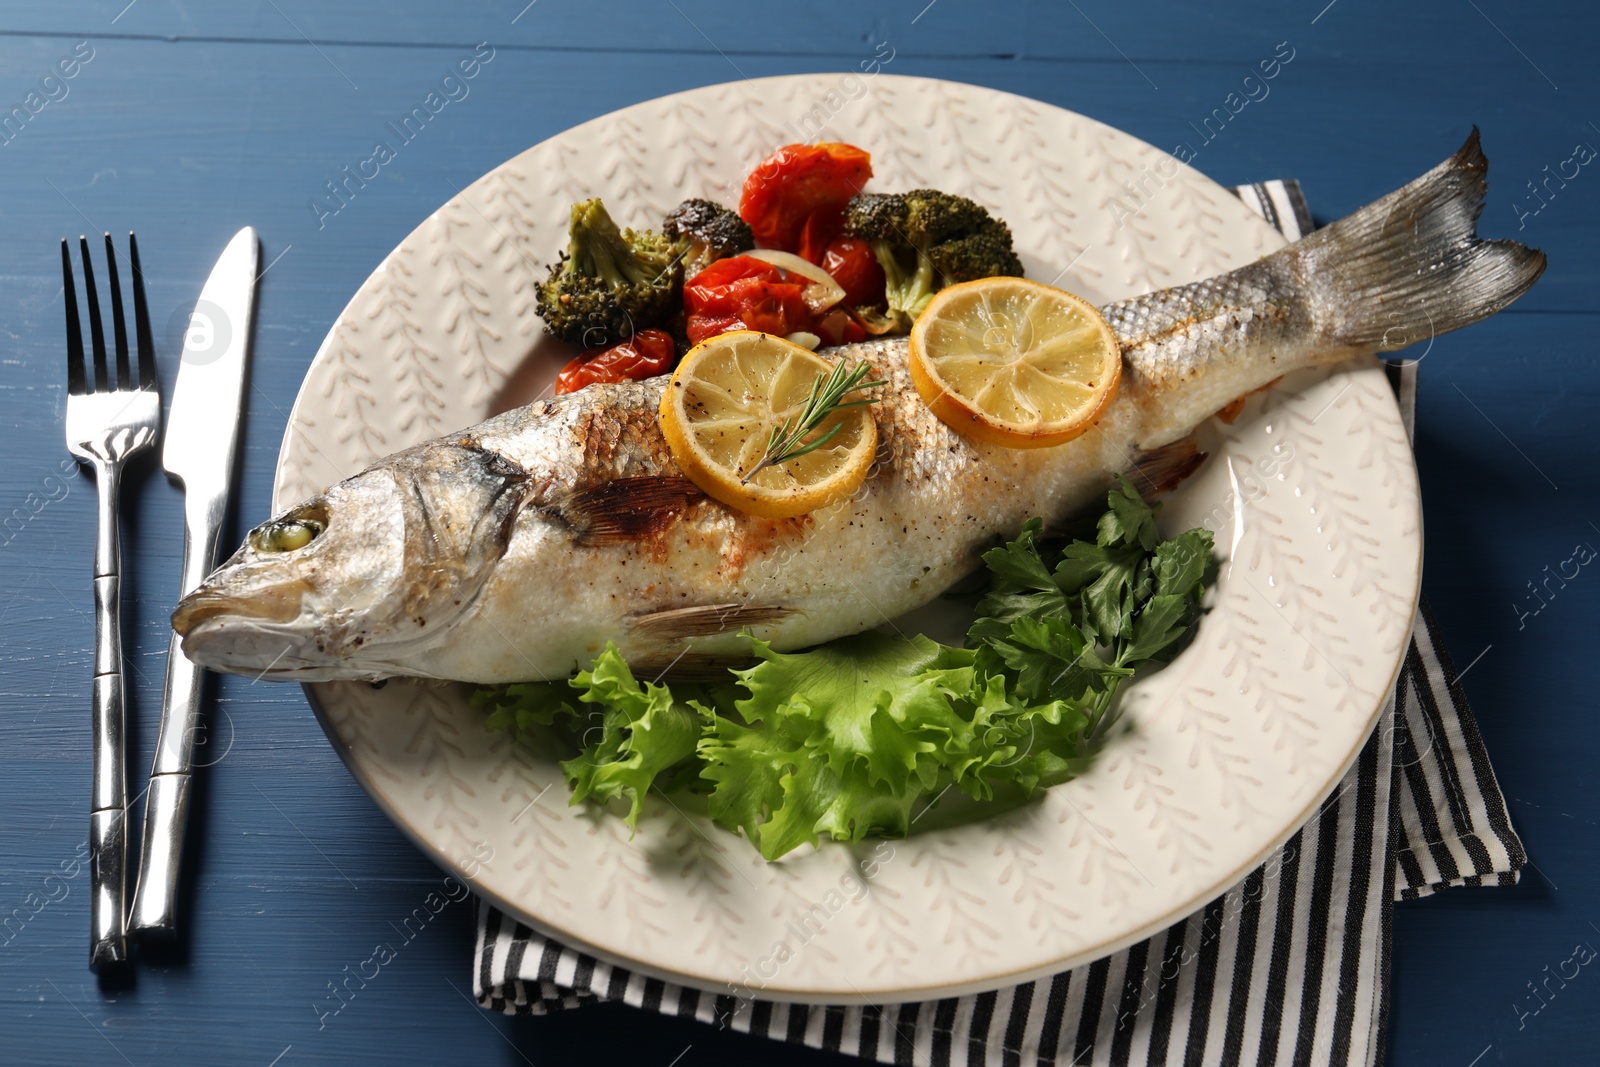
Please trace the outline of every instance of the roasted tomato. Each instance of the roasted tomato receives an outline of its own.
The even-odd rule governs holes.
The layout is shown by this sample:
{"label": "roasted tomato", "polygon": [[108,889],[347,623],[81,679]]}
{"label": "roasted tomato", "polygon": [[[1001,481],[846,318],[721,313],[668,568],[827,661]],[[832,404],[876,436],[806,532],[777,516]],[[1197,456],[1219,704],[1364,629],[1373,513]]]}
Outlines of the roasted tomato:
{"label": "roasted tomato", "polygon": [[812,247],[819,251],[837,231],[837,215],[854,194],[859,193],[872,174],[869,153],[841,142],[810,145],[798,144],[785,146],[763,161],[747,179],[740,198],[739,214],[751,227],[757,243],[765,247],[800,253],[803,231],[815,215],[821,214],[818,227],[836,227]]}
{"label": "roasted tomato", "polygon": [[687,317],[686,331],[690,341],[696,343],[721,333],[742,329],[749,329],[781,336],[812,328],[811,317],[802,296],[808,284],[805,279],[788,279],[779,268],[748,256],[736,256],[716,261],[684,285],[684,300]]}
{"label": "roasted tomato", "polygon": [[672,368],[676,347],[671,335],[661,330],[649,329],[637,332],[628,340],[609,347],[585,351],[566,365],[557,377],[554,393],[558,395],[574,392],[594,382],[615,382],[647,379],[667,372]]}
{"label": "roasted tomato", "polygon": [[811,331],[821,338],[823,347],[831,347],[863,341],[867,336],[866,331],[851,314],[842,308],[836,307],[829,310],[815,320]]}
{"label": "roasted tomato", "polygon": [[844,220],[843,209],[824,208],[813,212],[802,227],[796,253],[809,262],[820,265],[830,243],[843,232]]}
{"label": "roasted tomato", "polygon": [[885,301],[885,274],[869,243],[855,238],[840,236],[832,239],[818,262],[845,291],[843,304],[849,308],[882,306]]}

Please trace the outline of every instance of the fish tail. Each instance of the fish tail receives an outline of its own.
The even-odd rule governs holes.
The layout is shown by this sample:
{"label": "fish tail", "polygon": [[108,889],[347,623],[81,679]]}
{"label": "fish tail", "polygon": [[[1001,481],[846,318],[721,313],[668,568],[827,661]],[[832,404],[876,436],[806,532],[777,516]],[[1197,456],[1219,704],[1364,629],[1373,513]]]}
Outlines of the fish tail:
{"label": "fish tail", "polygon": [[1390,351],[1475,323],[1501,310],[1526,292],[1546,268],[1546,255],[1514,241],[1479,239],[1475,227],[1483,207],[1488,166],[1476,127],[1457,153],[1411,183],[1305,238],[1293,247],[1306,269],[1305,276],[1327,278],[1334,287],[1330,320],[1321,325],[1336,345],[1345,348]]}

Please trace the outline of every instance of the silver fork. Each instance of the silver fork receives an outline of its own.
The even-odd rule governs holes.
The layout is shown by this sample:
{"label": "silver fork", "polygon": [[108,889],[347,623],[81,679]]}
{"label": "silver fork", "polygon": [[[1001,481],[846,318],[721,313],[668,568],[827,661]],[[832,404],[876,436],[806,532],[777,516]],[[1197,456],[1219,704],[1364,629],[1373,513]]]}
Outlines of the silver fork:
{"label": "silver fork", "polygon": [[161,413],[152,339],[136,241],[130,232],[129,241],[138,360],[137,381],[132,367],[113,240],[107,232],[105,243],[116,365],[110,367],[87,239],[79,237],[93,358],[92,379],[86,368],[73,268],[67,240],[62,241],[68,360],[68,396],[65,419],[67,448],[79,460],[94,469],[98,492],[98,528],[94,565],[96,644],[92,687],[93,777],[90,823],[91,969],[127,959],[125,932],[126,791],[124,740],[124,691],[120,623],[120,540],[117,502],[123,467],[131,456],[152,446],[159,436]]}

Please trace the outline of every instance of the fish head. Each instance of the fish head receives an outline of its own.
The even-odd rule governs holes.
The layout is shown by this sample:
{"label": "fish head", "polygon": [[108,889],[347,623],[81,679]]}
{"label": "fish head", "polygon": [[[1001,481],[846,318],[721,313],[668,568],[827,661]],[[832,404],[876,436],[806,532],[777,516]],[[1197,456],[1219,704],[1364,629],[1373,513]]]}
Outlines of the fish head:
{"label": "fish head", "polygon": [[529,480],[526,471],[499,454],[465,440],[433,442],[402,452],[252,529],[237,552],[180,602],[171,619],[186,656],[197,664],[225,672],[288,680],[376,679],[414,671],[407,658],[444,639],[450,623],[468,611],[505,550]]}

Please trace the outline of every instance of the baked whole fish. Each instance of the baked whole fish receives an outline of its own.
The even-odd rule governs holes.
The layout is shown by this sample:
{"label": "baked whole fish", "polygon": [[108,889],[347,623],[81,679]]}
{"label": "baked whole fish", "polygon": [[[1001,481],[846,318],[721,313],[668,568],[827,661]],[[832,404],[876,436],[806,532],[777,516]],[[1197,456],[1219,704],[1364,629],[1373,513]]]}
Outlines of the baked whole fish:
{"label": "baked whole fish", "polygon": [[172,619],[190,659],[213,669],[290,680],[375,679],[399,675],[489,683],[562,677],[584,667],[611,640],[636,669],[649,671],[746,655],[745,629],[787,650],[862,631],[929,601],[977,566],[981,551],[1017,534],[1028,517],[1058,518],[1103,494],[1113,473],[1182,439],[1221,407],[1294,369],[1334,363],[1475,323],[1511,303],[1540,277],[1546,258],[1517,243],[1476,238],[1487,166],[1475,132],[1458,153],[1404,188],[1241,270],[1102,308],[1121,345],[1125,365],[1118,393],[1093,430],[1058,448],[1016,450],[970,443],[932,415],[909,379],[906,338],[881,339],[835,349],[828,356],[872,363],[880,446],[875,467],[855,497],[793,520],[770,520],[739,512],[705,497],[677,468],[657,427],[657,407],[667,379],[596,385],[507,412],[467,430],[403,450],[263,525],[176,610]]}

